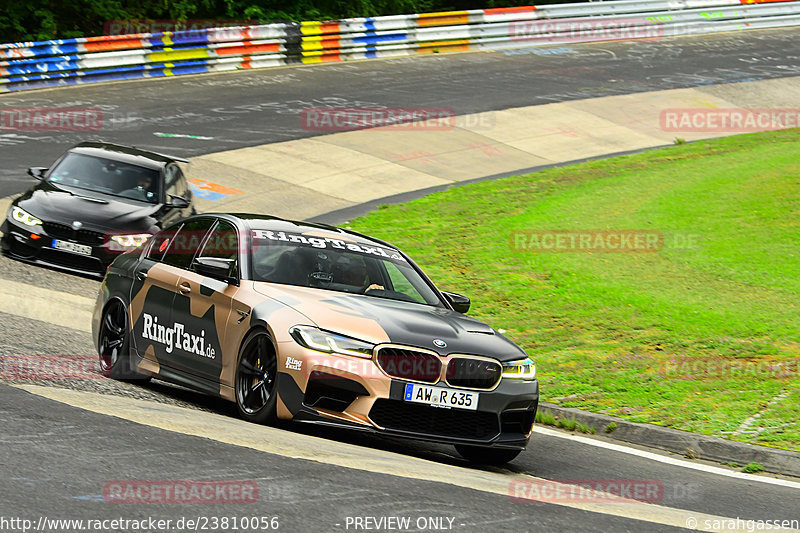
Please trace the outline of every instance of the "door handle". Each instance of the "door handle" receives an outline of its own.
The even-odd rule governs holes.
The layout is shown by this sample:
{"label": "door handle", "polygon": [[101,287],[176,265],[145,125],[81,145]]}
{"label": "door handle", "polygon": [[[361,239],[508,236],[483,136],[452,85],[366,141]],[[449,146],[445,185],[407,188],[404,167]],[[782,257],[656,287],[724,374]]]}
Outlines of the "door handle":
{"label": "door handle", "polygon": [[178,288],[181,294],[187,294],[191,292],[191,288],[189,284],[187,283],[181,283]]}
{"label": "door handle", "polygon": [[136,272],[136,278],[141,281],[144,281],[147,277],[148,276],[146,271],[141,271],[141,270]]}

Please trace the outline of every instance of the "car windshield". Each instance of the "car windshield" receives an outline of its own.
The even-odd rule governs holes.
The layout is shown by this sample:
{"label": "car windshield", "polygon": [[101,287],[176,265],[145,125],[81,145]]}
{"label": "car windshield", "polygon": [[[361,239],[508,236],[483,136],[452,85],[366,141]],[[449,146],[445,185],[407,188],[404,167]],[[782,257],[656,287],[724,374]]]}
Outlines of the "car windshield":
{"label": "car windshield", "polygon": [[288,232],[255,230],[253,234],[252,260],[255,280],[260,281],[324,289],[436,306],[443,306],[434,290],[397,250],[370,244],[359,244],[334,238],[294,234]]}
{"label": "car windshield", "polygon": [[49,174],[48,181],[58,186],[68,186],[136,200],[156,204],[159,200],[159,178],[160,174],[158,170],[104,158],[75,153],[68,153]]}

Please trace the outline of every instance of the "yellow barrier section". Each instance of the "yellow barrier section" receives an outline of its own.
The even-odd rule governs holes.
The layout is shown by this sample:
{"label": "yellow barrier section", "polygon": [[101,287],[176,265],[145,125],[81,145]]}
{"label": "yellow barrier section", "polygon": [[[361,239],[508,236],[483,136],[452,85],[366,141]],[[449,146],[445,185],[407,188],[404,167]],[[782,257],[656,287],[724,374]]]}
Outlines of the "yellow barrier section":
{"label": "yellow barrier section", "polygon": [[417,24],[422,27],[444,25],[467,24],[469,23],[469,11],[452,11],[448,12],[430,13],[418,15]]}

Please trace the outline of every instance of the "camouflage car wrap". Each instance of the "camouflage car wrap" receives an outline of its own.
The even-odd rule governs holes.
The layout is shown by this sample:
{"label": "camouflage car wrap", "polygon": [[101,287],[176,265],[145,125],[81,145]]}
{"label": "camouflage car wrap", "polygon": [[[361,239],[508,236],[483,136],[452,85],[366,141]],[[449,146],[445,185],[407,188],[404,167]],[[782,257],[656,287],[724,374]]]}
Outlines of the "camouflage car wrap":
{"label": "camouflage car wrap", "polygon": [[[266,334],[276,370],[270,394],[274,396],[274,415],[280,419],[334,425],[416,439],[494,448],[523,449],[528,443],[538,402],[538,383],[534,377],[515,379],[513,366],[528,360],[524,351],[490,326],[456,311],[449,293],[440,292],[409,257],[387,243],[338,228],[253,215],[198,215],[163,231],[140,249],[120,256],[109,266],[94,310],[92,327],[95,344],[102,357],[104,348],[103,323],[111,309],[122,304],[125,310],[125,349],[120,358],[132,374],[162,379],[237,402],[237,367],[242,366],[244,343],[254,332]],[[235,271],[232,275],[210,275],[198,264],[215,233],[223,224],[237,232],[235,251],[225,258]],[[373,285],[360,294],[336,289],[343,274],[335,268],[342,262],[362,268],[362,257]],[[181,267],[169,263],[169,251],[193,219],[206,230],[189,249]],[[278,281],[281,262],[291,252],[307,255],[317,262],[306,276],[299,261],[284,270],[302,281]],[[320,332],[332,348],[316,349],[303,332]],[[340,348],[337,339],[352,340],[354,348]],[[259,246],[284,246],[263,252]],[[167,249],[162,258],[157,248]],[[397,273],[406,273],[408,283]]]}

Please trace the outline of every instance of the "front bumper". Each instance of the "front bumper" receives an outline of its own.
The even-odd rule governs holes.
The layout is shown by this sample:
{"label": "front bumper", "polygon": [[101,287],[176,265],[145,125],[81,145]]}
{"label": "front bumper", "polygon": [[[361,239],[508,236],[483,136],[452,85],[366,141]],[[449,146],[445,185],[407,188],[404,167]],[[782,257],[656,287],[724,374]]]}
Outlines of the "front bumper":
{"label": "front bumper", "polygon": [[[113,250],[111,244],[100,231],[83,231],[92,238],[79,238],[76,231],[73,235],[51,235],[42,226],[30,227],[22,226],[6,218],[0,229],[3,234],[0,244],[4,253],[18,260],[95,277],[102,277],[106,268],[122,251]],[[55,248],[55,240],[90,247],[90,254],[85,254],[62,250]]]}
{"label": "front bumper", "polygon": [[[280,372],[277,385],[280,403],[284,408],[282,418],[361,430],[390,436],[452,444],[464,444],[488,447],[523,449],[527,444],[531,434],[539,397],[538,381],[522,381],[503,378],[494,390],[472,390],[480,394],[477,410],[437,407],[404,401],[406,381],[383,374],[371,360],[354,361],[352,357],[315,353],[295,345],[281,343],[278,368],[285,368],[286,357],[304,361],[301,370]],[[440,382],[431,385],[451,389],[447,384]]]}

